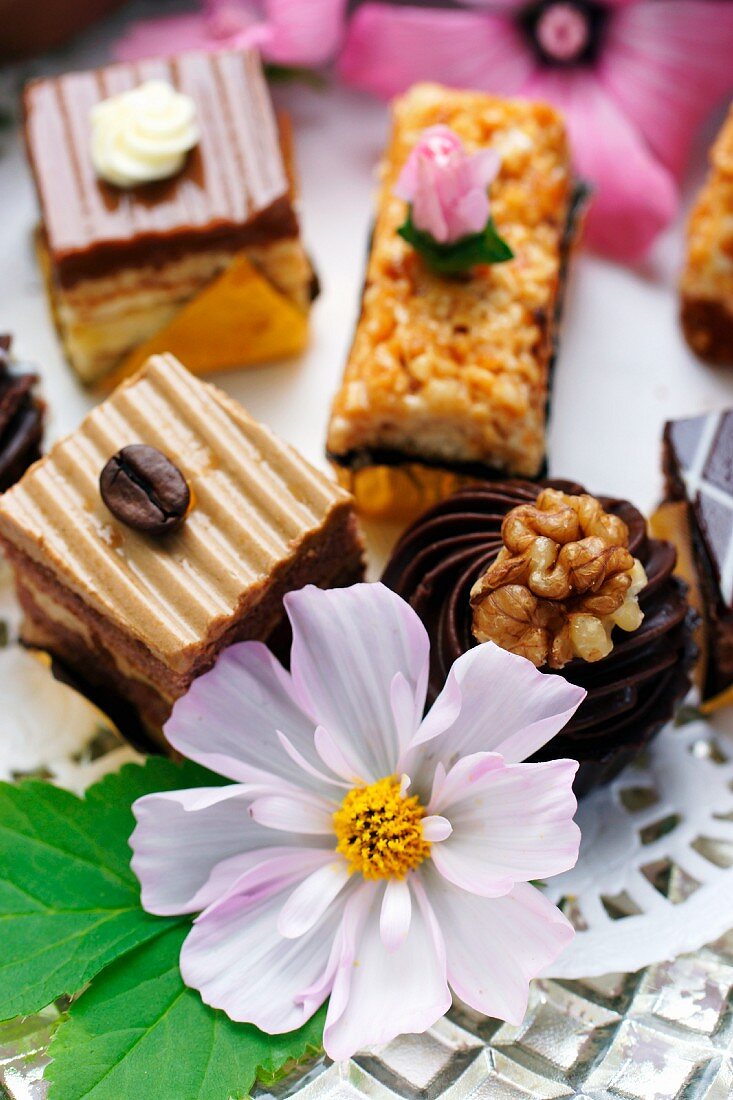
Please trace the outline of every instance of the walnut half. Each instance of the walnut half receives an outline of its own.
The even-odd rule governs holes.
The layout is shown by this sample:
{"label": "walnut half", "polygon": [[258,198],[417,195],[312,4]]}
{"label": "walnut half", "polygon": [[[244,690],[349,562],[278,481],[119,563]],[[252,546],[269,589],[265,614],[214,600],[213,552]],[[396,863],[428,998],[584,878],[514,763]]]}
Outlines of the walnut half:
{"label": "walnut half", "polygon": [[628,529],[622,519],[604,511],[599,501],[588,495],[573,496],[550,488],[541,491],[535,504],[520,505],[507,514],[502,525],[503,547],[494,562],[472,587],[473,633],[478,642],[489,641],[528,658],[536,665],[560,669],[576,656],[591,663],[608,655],[613,647],[612,632],[615,625],[628,632],[637,629],[644,618],[637,597],[648,581],[643,566],[628,550]]}

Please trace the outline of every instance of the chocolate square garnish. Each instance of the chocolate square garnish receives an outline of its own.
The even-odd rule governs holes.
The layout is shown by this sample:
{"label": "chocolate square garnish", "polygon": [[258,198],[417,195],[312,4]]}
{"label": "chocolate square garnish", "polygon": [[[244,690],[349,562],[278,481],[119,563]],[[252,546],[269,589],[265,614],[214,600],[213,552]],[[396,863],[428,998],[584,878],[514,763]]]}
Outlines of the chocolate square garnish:
{"label": "chocolate square garnish", "polygon": [[[733,409],[721,414],[714,438],[710,444],[705,461],[702,474],[704,482],[718,487],[727,494],[733,494]],[[733,507],[733,497],[730,505]]]}
{"label": "chocolate square garnish", "polygon": [[686,501],[690,537],[705,622],[705,657],[701,696],[706,703],[717,698],[733,686],[733,410],[723,410],[667,423],[664,430],[663,462],[666,478],[667,499]]}

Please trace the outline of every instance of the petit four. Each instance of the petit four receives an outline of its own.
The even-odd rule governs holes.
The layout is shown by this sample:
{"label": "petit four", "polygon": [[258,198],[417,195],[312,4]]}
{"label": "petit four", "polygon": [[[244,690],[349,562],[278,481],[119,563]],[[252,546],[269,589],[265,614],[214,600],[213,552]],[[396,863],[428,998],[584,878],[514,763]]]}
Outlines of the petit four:
{"label": "petit four", "polygon": [[[578,204],[565,129],[560,114],[546,104],[498,98],[426,84],[416,86],[395,102],[392,136],[381,170],[381,187],[360,315],[341,386],[333,405],[327,448],[342,483],[355,491],[358,505],[367,513],[405,515],[450,492],[465,476],[540,475],[544,469],[546,408],[562,287]],[[439,141],[449,134],[454,148],[432,150],[433,162],[450,163],[456,156],[475,158],[493,152],[499,172],[489,191],[492,218],[487,227],[498,246],[493,263],[478,260],[472,268],[457,273],[441,262],[445,253],[439,218],[433,250],[418,247],[429,234],[415,234],[416,199],[406,208],[406,168],[417,146],[426,140]],[[457,241],[470,247],[481,233]]]}
{"label": "petit four", "polygon": [[291,145],[287,120],[275,118],[259,58],[253,51],[208,54],[192,52],[167,60],[115,65],[33,81],[24,90],[26,146],[41,208],[39,254],[56,323],[69,361],[83,381],[90,384],[111,375],[114,381],[136,369],[152,353],[166,351],[181,355],[196,374],[295,353],[305,346],[314,275],[299,237]]}
{"label": "petit four", "polygon": [[688,344],[697,355],[712,363],[733,365],[733,105],[711,151],[709,174],[690,215],[687,232],[687,255],[680,286],[682,327]]}
{"label": "petit four", "polygon": [[14,361],[11,355],[12,336],[5,334],[0,336],[0,492],[5,491],[19,479],[26,469],[40,457],[45,417],[45,405],[33,390],[38,377],[32,368]]}
{"label": "petit four", "polygon": [[45,650],[74,674],[109,696],[133,705],[148,730],[155,736],[174,702],[227,644],[244,639],[267,639],[283,618],[282,595],[308,583],[332,588],[361,579],[363,549],[350,497],[220,391],[191,375],[176,359],[168,355],[152,357],[143,368],[90,413],[74,433],[57,444],[0,502],[0,538],[13,564],[24,617],[22,636],[26,644]]}
{"label": "petit four", "polygon": [[426,626],[431,639],[430,701],[440,692],[452,663],[476,643],[489,640],[586,689],[588,696],[562,731],[542,751],[541,758],[572,757],[580,762],[575,791],[581,794],[615,776],[671,717],[690,686],[689,674],[695,651],[692,635],[695,616],[687,604],[685,584],[673,574],[676,552],[671,544],[648,537],[644,517],[628,501],[588,496],[580,485],[559,481],[537,484],[516,481],[482,483],[459,491],[420,517],[397,544],[382,580],[411,603]]}
{"label": "petit four", "polygon": [[703,619],[700,687],[704,710],[711,710],[733,699],[733,409],[667,422],[663,437],[663,464],[665,476],[665,502],[654,518],[655,529],[664,530],[677,543],[682,569]]}

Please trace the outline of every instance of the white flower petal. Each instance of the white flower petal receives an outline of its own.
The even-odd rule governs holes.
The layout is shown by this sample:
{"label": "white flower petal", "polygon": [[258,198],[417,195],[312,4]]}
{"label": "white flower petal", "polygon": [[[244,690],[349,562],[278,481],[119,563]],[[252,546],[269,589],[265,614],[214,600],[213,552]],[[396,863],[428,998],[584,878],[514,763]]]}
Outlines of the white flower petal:
{"label": "white flower petal", "polygon": [[331,860],[308,877],[292,892],[283,906],[278,918],[277,929],[284,938],[296,938],[309,931],[319,919],[348,882],[350,877],[348,867],[342,858]]}
{"label": "white flower petal", "polygon": [[338,806],[323,799],[296,792],[285,795],[266,795],[255,800],[250,807],[250,813],[253,820],[259,824],[273,830],[283,830],[297,834],[320,835],[334,835],[333,815]]}
{"label": "white flower petal", "polygon": [[281,731],[277,731],[278,738],[284,750],[290,757],[304,772],[324,785],[324,789],[330,786],[335,786],[348,789],[349,784],[341,780],[336,779],[327,775],[313,765],[299,752],[288,738]]}
{"label": "white flower petal", "polygon": [[342,956],[335,978],[324,1031],[324,1045],[327,1055],[336,1061],[344,1060],[365,1047],[388,1042],[400,1034],[426,1031],[449,1009],[451,999],[445,976],[445,954],[442,934],[420,883],[415,878],[409,883],[415,900],[408,934],[403,943],[393,951],[388,951],[381,940],[380,915],[383,890],[373,890],[365,895],[360,908],[354,907],[350,935],[345,937]]}
{"label": "white flower petal", "polygon": [[133,855],[131,866],[141,884],[142,905],[148,912],[164,915],[199,911],[217,898],[250,866],[252,853],[268,847],[292,845],[314,847],[321,844],[320,840],[272,831],[253,822],[248,812],[251,799],[247,786],[232,785],[223,787],[183,790],[147,795],[137,800],[133,807],[137,825],[130,839]]}
{"label": "white flower petal", "polygon": [[[405,764],[419,791],[429,790],[436,764],[441,761],[447,769],[460,757],[479,752],[498,752],[510,763],[525,760],[562,729],[585,697],[584,690],[565,681],[561,676],[539,672],[529,661],[487,642],[472,648],[457,659],[450,672],[444,689],[412,741]],[[444,730],[439,714],[445,706],[449,716],[455,714],[456,688],[461,692],[460,712]]]}
{"label": "white flower petal", "polygon": [[183,945],[180,960],[183,982],[199,991],[205,1003],[223,1010],[235,1021],[251,1023],[272,1035],[301,1027],[318,1006],[314,998],[303,998],[301,991],[317,985],[327,967],[332,945],[341,921],[343,902],[339,898],[309,931],[298,939],[284,939],[276,929],[277,917],[289,890],[304,876],[302,872],[279,882],[279,888],[243,898],[234,896],[211,908],[197,920]]}
{"label": "white flower petal", "polygon": [[530,980],[538,975],[563,951],[574,935],[572,927],[563,915],[534,887],[523,883],[515,885],[510,893],[501,898],[488,898],[464,892],[447,883],[426,863],[420,873],[446,941],[448,982],[457,996],[476,1011],[519,1025],[526,1011]]}
{"label": "white flower petal", "polygon": [[406,880],[388,880],[384,891],[380,915],[380,933],[383,945],[388,952],[393,952],[403,945],[409,932],[412,913],[412,903],[410,890]]}
{"label": "white flower petal", "polygon": [[[407,603],[378,582],[325,591],[310,586],[286,596],[284,602],[293,627],[292,674],[300,698],[355,765],[361,777],[369,783],[392,773],[412,731],[399,728],[392,707],[392,686],[397,672],[403,674],[412,695],[415,722],[423,709],[427,683],[429,644],[425,628]],[[408,712],[402,688],[398,688],[400,724]]]}
{"label": "white flower petal", "polygon": [[[329,849],[288,846],[260,849],[243,856],[234,857],[232,862],[237,861],[243,866],[243,872],[234,880],[229,882],[225,890],[219,893],[215,899],[195,920],[203,919],[211,910],[221,906],[231,898],[243,900],[278,891],[287,887],[295,880],[318,870],[333,860],[333,852]],[[221,863],[215,870],[213,875],[219,874]]]}
{"label": "white flower petal", "polygon": [[185,696],[178,700],[164,729],[168,742],[182,754],[225,776],[241,782],[280,784],[284,782],[320,792],[325,791],[323,782],[306,773],[284,750],[277,737],[280,730],[300,754],[313,765],[317,764],[313,742],[315,724],[296,700],[291,678],[265,646],[257,642],[237,643],[223,651],[212,668],[194,681]]}
{"label": "white flower petal", "polygon": [[505,765],[493,754],[477,754],[462,759],[450,772],[431,809],[446,810],[453,826],[453,835],[432,854],[435,865],[451,882],[473,892],[494,896],[507,891],[513,882],[547,878],[567,870],[576,864],[581,832],[573,820],[578,805],[571,786],[579,764],[571,759],[542,763]]}
{"label": "white flower petal", "polygon": [[440,815],[430,815],[423,818],[421,822],[423,838],[431,843],[438,843],[444,841],[449,838],[453,830],[451,822],[446,818]]}
{"label": "white flower petal", "polygon": [[364,768],[363,762],[349,758],[342,747],[329,733],[323,726],[318,726],[314,735],[314,742],[316,750],[320,758],[332,772],[349,784],[355,786],[362,786],[365,782],[359,768]]}
{"label": "white flower petal", "polygon": [[432,852],[432,864],[446,881],[465,891],[492,898],[503,896],[510,892],[515,881],[510,875],[497,875],[492,868],[483,867],[480,851],[473,850],[467,845],[459,845],[447,846],[443,845]]}

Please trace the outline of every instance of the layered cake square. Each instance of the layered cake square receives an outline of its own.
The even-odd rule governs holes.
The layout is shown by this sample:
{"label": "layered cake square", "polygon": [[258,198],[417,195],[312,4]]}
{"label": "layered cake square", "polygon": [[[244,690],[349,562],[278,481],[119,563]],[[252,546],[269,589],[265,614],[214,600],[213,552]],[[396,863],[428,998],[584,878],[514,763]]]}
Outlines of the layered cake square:
{"label": "layered cake square", "polygon": [[[24,93],[26,145],[41,209],[39,253],[56,323],[69,361],[85,384],[132,372],[153,352],[168,351],[185,357],[188,367],[197,374],[296,353],[305,346],[314,275],[300,239],[290,133],[286,119],[276,119],[258,54],[246,51],[210,54],[191,52],[172,59],[122,64],[30,82]],[[165,179],[167,145],[185,138],[179,114],[188,109],[188,151]],[[160,148],[154,144],[167,108],[170,131]]]}
{"label": "layered cake square", "polygon": [[[283,618],[283,594],[311,583],[324,587],[345,585],[361,579],[363,547],[349,496],[219,390],[191,375],[174,357],[155,356],[87,416],[75,433],[57,443],[0,501],[0,539],[12,562],[24,618],[22,637],[26,644],[45,650],[89,684],[133,705],[149,732],[157,733],[175,701],[226,645],[243,639],[268,639]],[[134,452],[158,455],[158,463],[128,462],[117,480],[100,479],[130,446]],[[156,533],[140,519],[155,499],[163,502],[164,521]],[[176,476],[185,488],[188,507],[174,517]],[[145,495],[146,480],[160,489]],[[165,464],[177,475],[166,481]]]}
{"label": "layered cake square", "polygon": [[[327,448],[342,483],[351,487],[364,511],[379,514],[419,510],[456,487],[457,477],[505,474],[537,477],[545,463],[545,419],[564,277],[578,200],[565,128],[560,114],[548,105],[423,84],[414,87],[394,103],[392,135],[382,164],[378,208],[359,319],[341,387],[333,404]],[[470,154],[491,148],[501,155],[501,168],[490,188],[491,211],[496,228],[515,254],[508,263],[479,265],[455,278],[433,271],[400,234],[407,207],[394,188],[412,150],[430,127],[449,127]]]}
{"label": "layered cake square", "polygon": [[716,364],[733,364],[733,105],[710,153],[710,167],[707,179],[696,200],[688,222],[686,261],[681,280],[681,316],[684,333],[690,348],[701,358]]}

